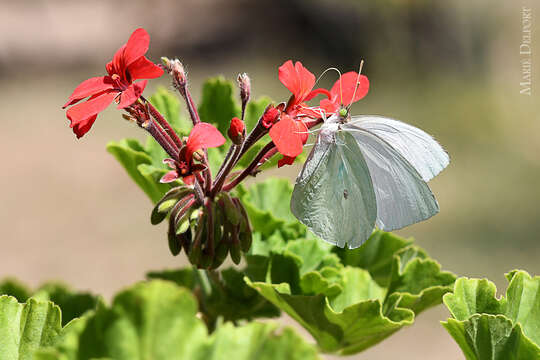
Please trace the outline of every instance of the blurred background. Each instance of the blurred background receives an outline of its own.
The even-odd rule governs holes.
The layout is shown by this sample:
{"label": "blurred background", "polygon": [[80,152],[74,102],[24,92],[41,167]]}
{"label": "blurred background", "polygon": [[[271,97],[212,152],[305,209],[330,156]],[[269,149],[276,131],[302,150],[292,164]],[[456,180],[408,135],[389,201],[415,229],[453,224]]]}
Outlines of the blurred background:
{"label": "blurred background", "polygon": [[[131,0],[81,2],[60,0],[0,1],[0,100],[1,118],[0,151],[4,155],[0,172],[0,278],[12,275],[33,286],[50,279],[62,279],[79,289],[109,295],[142,278],[147,271],[184,265],[183,255],[173,259],[168,250],[164,228],[150,226],[151,203],[104,148],[108,141],[127,137],[144,138],[143,132],[124,121],[112,107],[99,117],[91,132],[78,141],[72,133],[61,107],[80,81],[105,73],[104,66],[136,27],[145,27],[152,36],[149,58],[157,62],[160,56],[179,57],[187,66],[192,91],[197,99],[204,78],[221,74],[233,80],[240,71],[251,75],[254,96],[267,95],[278,101],[286,100],[289,92],[278,82],[277,69],[287,59],[301,60],[315,75],[332,66],[345,71],[356,70],[361,59],[365,59],[364,71],[372,82],[368,96],[353,107],[354,114],[380,114],[406,121],[434,135],[451,155],[451,165],[430,183],[442,212],[428,221],[399,231],[416,239],[444,268],[462,276],[491,278],[503,293],[505,286],[504,273],[517,267],[540,275],[540,100],[536,86],[540,81],[536,67],[540,62],[539,3],[532,0],[455,0],[451,2],[383,0],[379,1],[281,0],[268,1],[226,0],[145,1]],[[421,315],[413,327],[404,330],[377,346],[351,359],[463,359],[456,344],[438,323],[449,315],[442,306]],[[522,7],[533,8],[532,96],[520,94],[521,68]],[[159,85],[170,86],[168,77],[150,82],[148,94]],[[294,178],[299,168],[288,168],[273,174]],[[332,72],[322,80],[322,85],[330,85],[337,79]]]}

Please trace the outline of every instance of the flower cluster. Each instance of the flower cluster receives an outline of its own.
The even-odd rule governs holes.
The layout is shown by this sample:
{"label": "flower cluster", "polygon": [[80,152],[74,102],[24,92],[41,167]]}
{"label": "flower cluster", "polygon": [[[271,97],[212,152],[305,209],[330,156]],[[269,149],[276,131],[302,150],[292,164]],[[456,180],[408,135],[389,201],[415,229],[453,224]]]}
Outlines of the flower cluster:
{"label": "flower cluster", "polygon": [[[247,213],[239,199],[230,195],[230,191],[247,177],[258,172],[261,165],[279,152],[282,156],[277,166],[292,164],[297,156],[301,154],[308,137],[309,129],[321,123],[325,118],[365,96],[369,87],[368,77],[352,72],[343,74],[330,90],[320,88],[314,89],[316,77],[299,62],[286,61],[279,69],[279,79],[292,93],[287,102],[269,105],[260,116],[258,123],[248,133],[244,121],[245,110],[251,96],[251,81],[246,73],[238,75],[239,96],[241,101],[241,115],[232,118],[227,133],[231,145],[217,173],[213,177],[209,165],[207,148],[223,146],[227,141],[217,128],[210,124],[201,121],[195,104],[188,88],[187,76],[182,63],[176,59],[162,58],[162,64],[156,65],[145,57],[149,45],[150,37],[144,29],[137,29],[106,66],[107,75],[86,80],[76,88],[64,106],[70,108],[65,112],[78,139],[89,131],[100,112],[113,102],[124,111],[123,117],[135,123],[150,134],[170,156],[162,161],[171,168],[161,179],[162,183],[177,184],[157,204],[152,214],[152,223],[159,223],[169,215],[169,244],[172,253],[177,255],[183,247],[193,264],[203,268],[214,268],[220,265],[229,253],[234,262],[239,262],[241,251],[248,251],[251,243],[251,227]],[[172,83],[184,100],[193,125],[188,137],[181,139],[161,113],[142,95],[148,80],[157,78],[168,72],[172,79]],[[267,134],[272,139],[250,160],[245,168],[232,172],[253,146]],[[306,104],[319,95],[323,97],[315,107]]]}

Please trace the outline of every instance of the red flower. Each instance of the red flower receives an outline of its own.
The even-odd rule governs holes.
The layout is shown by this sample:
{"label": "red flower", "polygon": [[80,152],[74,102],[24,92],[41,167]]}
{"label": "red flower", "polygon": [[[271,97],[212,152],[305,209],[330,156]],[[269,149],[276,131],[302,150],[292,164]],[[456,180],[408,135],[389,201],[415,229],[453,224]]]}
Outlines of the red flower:
{"label": "red flower", "polygon": [[293,158],[302,153],[303,147],[308,138],[308,130],[306,126],[302,121],[293,119],[290,115],[283,113],[280,121],[273,125],[270,130],[269,134],[280,153],[285,156]]}
{"label": "red flower", "polygon": [[194,181],[194,176],[196,172],[204,170],[205,166],[201,164],[195,164],[193,161],[193,154],[200,149],[216,147],[223,145],[226,141],[222,134],[211,124],[200,122],[194,126],[190,133],[185,145],[180,150],[178,160],[166,159],[163,162],[169,165],[173,170],[170,171],[161,178],[160,182],[164,183],[168,183],[182,177],[185,184],[191,185]]}
{"label": "red flower", "polygon": [[368,93],[369,87],[369,79],[364,75],[358,76],[358,73],[354,72],[347,72],[340,77],[335,83],[330,91],[330,95],[328,99],[323,99],[320,103],[320,107],[327,113],[334,113],[340,109],[340,105],[347,106],[363,98]]}
{"label": "red flower", "polygon": [[320,89],[312,90],[315,83],[315,76],[299,62],[294,63],[290,60],[284,63],[279,69],[278,73],[280,81],[293,93],[287,104],[285,111],[280,120],[271,127],[269,134],[278,150],[284,157],[279,161],[278,166],[282,166],[286,164],[292,164],[295,157],[301,154],[303,146],[307,140],[308,136],[306,125],[296,115],[302,115],[313,116],[313,112],[307,108],[303,102],[311,99],[321,93],[331,96],[326,89]]}
{"label": "red flower", "polygon": [[81,83],[74,91],[63,108],[75,104],[85,98],[90,97],[87,101],[74,106],[67,110],[66,116],[70,121],[74,132],[79,138],[89,131],[97,117],[98,113],[104,110],[113,100],[117,99],[119,110],[131,105],[140,97],[146,85],[146,80],[136,83],[132,81],[139,79],[151,79],[159,77],[163,74],[163,70],[144,56],[148,49],[150,38],[145,29],[139,28],[133,32],[128,41],[115,54],[112,61],[106,64],[107,76],[91,78]]}
{"label": "red flower", "polygon": [[292,93],[294,97],[291,103],[298,104],[305,100],[311,92],[315,82],[315,76],[303,66],[301,62],[297,62],[293,65],[293,61],[289,60],[280,66],[278,71],[279,79]]}

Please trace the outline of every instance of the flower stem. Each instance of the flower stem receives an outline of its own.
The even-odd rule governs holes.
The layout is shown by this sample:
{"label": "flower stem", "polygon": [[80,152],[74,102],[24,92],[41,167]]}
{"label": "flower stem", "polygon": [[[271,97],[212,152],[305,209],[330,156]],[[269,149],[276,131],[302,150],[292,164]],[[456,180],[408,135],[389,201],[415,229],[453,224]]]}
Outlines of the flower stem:
{"label": "flower stem", "polygon": [[172,140],[168,135],[152,118],[139,125],[143,128],[149,132],[152,137],[156,140],[172,159],[177,159],[179,150],[178,149]]}
{"label": "flower stem", "polygon": [[[187,82],[185,82],[175,86],[185,100],[192,122],[194,126],[201,122],[200,117],[197,111],[195,104],[191,95],[187,87]],[[203,172],[205,177],[206,191],[210,191],[210,187],[212,179],[211,171],[208,160],[208,153],[206,149],[204,149],[203,154],[203,159],[202,163],[207,167]]]}
{"label": "flower stem", "polygon": [[[259,166],[270,158],[265,156],[272,151],[275,147],[274,142],[270,142],[261,149],[261,150],[255,157],[251,163],[235,178],[231,182],[227,184],[223,187],[223,191],[229,191],[235,187],[249,175]],[[274,152],[270,155],[272,155],[276,152]]]}
{"label": "flower stem", "polygon": [[194,102],[186,83],[176,87],[184,99],[190,115],[190,116],[194,126],[195,125],[200,122],[200,117],[198,113]]}
{"label": "flower stem", "polygon": [[198,179],[196,179],[196,180],[194,183],[195,194],[198,202],[202,205],[203,203],[204,205],[204,192]]}
{"label": "flower stem", "polygon": [[231,147],[232,153],[229,158],[225,165],[222,169],[217,175],[211,190],[211,197],[215,196],[221,189],[228,175],[236,163],[243,146],[238,145],[232,145]]}
{"label": "flower stem", "polygon": [[157,121],[174,142],[177,147],[181,148],[183,144],[181,140],[176,133],[169,123],[163,116],[148,100],[144,99],[146,103],[151,114]]}

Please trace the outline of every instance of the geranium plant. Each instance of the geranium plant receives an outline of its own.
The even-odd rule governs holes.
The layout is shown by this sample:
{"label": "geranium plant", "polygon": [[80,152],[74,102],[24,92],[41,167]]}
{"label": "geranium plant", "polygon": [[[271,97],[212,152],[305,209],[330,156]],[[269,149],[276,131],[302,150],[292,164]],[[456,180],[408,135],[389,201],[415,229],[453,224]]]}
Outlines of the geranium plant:
{"label": "geranium plant", "polygon": [[[107,75],[83,81],[63,105],[75,135],[80,138],[89,132],[100,112],[113,103],[122,111],[122,117],[149,133],[145,145],[131,138],[109,143],[107,148],[155,205],[149,213],[150,223],[157,224],[168,218],[167,240],[172,256],[184,252],[192,266],[179,269],[148,272],[148,279],[116,294],[111,304],[90,293],[78,293],[62,283],[47,283],[34,291],[10,278],[0,283],[0,359],[225,359],[317,359],[320,353],[353,354],[373,346],[405,326],[411,325],[419,313],[444,301],[454,317],[444,324],[469,359],[539,359],[537,316],[540,312],[539,281],[522,272],[511,272],[507,298],[494,299],[494,286],[484,281],[459,279],[445,270],[412,241],[377,229],[358,249],[338,248],[318,238],[291,213],[289,203],[294,189],[287,179],[270,178],[247,187],[242,182],[269,167],[289,165],[307,159],[302,155],[311,130],[333,116],[338,120],[347,116],[351,104],[363,98],[370,88],[367,76],[354,72],[342,74],[330,90],[315,87],[315,76],[299,62],[286,61],[278,70],[279,80],[292,92],[288,101],[276,103],[267,98],[251,99],[251,80],[245,73],[237,76],[238,98],[231,83],[220,77],[207,80],[198,107],[190,93],[183,63],[163,57],[159,66],[145,57],[151,39],[144,29],[137,29],[106,66]],[[147,81],[168,73],[187,110],[187,117],[182,115],[179,97],[162,88],[147,99],[143,94]],[[257,319],[278,317],[284,311],[311,334],[314,341],[304,339],[291,329]],[[228,256],[236,266],[223,266]],[[419,180],[427,177],[411,168]],[[433,176],[443,168],[429,170]]]}

